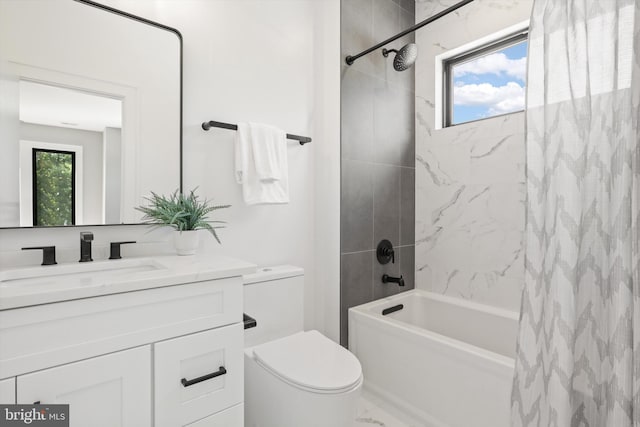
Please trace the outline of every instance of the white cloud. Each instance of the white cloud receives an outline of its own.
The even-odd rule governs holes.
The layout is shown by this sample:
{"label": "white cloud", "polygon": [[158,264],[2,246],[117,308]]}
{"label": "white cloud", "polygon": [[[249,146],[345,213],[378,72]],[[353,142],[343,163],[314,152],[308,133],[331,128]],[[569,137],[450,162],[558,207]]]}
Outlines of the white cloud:
{"label": "white cloud", "polygon": [[454,77],[461,77],[470,74],[493,74],[499,76],[507,76],[516,78],[524,81],[526,76],[526,66],[527,62],[525,57],[518,59],[510,59],[503,53],[494,53],[489,55],[480,57],[472,61],[460,64],[454,67]]}
{"label": "white cloud", "polygon": [[494,86],[488,83],[460,85],[461,86],[454,86],[454,104],[465,106],[482,106],[487,107],[489,115],[503,114],[524,109],[525,103],[525,88],[514,82],[509,82],[503,86]]}

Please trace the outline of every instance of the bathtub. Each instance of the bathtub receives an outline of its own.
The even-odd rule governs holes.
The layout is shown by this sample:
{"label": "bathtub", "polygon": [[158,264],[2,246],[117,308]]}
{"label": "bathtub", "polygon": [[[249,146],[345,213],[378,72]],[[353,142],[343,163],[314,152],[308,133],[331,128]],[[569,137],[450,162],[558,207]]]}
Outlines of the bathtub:
{"label": "bathtub", "polygon": [[354,307],[349,310],[349,348],[361,362],[365,379],[364,390],[394,407],[409,418],[427,426],[450,427],[509,427],[510,395],[514,366],[515,343],[518,325],[518,314],[513,312],[421,290],[413,290],[395,296]]}

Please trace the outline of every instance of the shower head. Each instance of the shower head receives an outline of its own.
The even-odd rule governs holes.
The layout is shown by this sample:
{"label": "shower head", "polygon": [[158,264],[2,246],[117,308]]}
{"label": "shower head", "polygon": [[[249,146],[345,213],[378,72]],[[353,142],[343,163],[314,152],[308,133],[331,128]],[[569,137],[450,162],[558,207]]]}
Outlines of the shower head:
{"label": "shower head", "polygon": [[389,53],[393,52],[397,53],[396,54],[393,61],[393,66],[396,71],[404,71],[412,67],[416,60],[418,52],[417,45],[412,43],[406,45],[399,50],[393,49],[383,49],[382,53],[384,57],[388,57]]}

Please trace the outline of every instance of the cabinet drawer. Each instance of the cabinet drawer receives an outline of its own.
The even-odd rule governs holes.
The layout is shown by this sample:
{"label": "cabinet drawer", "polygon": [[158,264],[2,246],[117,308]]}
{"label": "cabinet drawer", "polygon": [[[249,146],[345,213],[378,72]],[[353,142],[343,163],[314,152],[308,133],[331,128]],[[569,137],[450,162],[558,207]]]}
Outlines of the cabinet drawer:
{"label": "cabinet drawer", "polygon": [[56,367],[17,377],[17,402],[23,404],[31,404],[38,400],[45,404],[69,404],[70,427],[151,427],[151,349],[149,345]]}
{"label": "cabinet drawer", "polygon": [[0,404],[15,404],[15,378],[8,378],[10,379],[0,380]]}
{"label": "cabinet drawer", "polygon": [[185,427],[243,427],[244,423],[244,404],[240,404],[222,411],[216,414],[190,424]]}
{"label": "cabinet drawer", "polygon": [[242,402],[243,398],[243,327],[241,323],[181,337],[154,344],[155,376],[155,418],[157,427],[169,427],[184,426]]}

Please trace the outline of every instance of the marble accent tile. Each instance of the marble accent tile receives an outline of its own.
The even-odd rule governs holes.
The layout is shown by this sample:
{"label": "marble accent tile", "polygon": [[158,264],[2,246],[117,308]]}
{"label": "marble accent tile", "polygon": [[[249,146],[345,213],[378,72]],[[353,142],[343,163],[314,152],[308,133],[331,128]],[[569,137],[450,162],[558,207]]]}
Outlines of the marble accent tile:
{"label": "marble accent tile", "polygon": [[417,240],[416,249],[416,278],[421,288],[517,310],[519,303],[519,288],[524,276],[523,251],[525,189],[523,184],[514,182],[491,184],[465,184],[449,203],[430,210],[433,234]]}
{"label": "marble accent tile", "polygon": [[340,344],[346,347],[348,344],[348,316],[347,312],[348,308],[362,304],[373,300],[372,283],[372,275],[374,251],[364,251],[355,253],[341,254],[341,275],[340,298],[341,313],[340,320]]}
{"label": "marble accent tile", "polygon": [[442,233],[452,229],[465,212],[461,207],[464,203],[463,201],[473,196],[469,190],[467,184],[458,183],[454,185],[444,186],[433,186],[423,185],[422,180],[427,179],[419,168],[416,172],[417,187],[416,196],[416,214],[415,225],[416,245],[426,245],[433,248],[443,237]]}
{"label": "marble accent tile", "polygon": [[476,272],[456,270],[449,271],[439,270],[432,276],[432,280],[426,289],[436,292],[481,303],[516,311],[518,310],[523,284],[521,278],[514,274],[501,276],[493,272]]}
{"label": "marble accent tile", "polygon": [[421,59],[417,60],[415,75],[416,73],[416,93],[414,102],[415,118],[416,148],[417,154],[421,145],[429,141],[435,128],[434,122],[435,110],[435,103],[433,95],[428,97],[421,88],[424,86],[424,82],[421,82],[419,78],[420,75],[418,66]]}
{"label": "marble accent tile", "polygon": [[411,168],[401,168],[400,177],[400,236],[399,245],[415,245],[415,169]]}
{"label": "marble accent tile", "polygon": [[341,102],[341,111],[342,121],[341,126],[342,158],[356,160],[373,161],[373,144],[374,136],[373,132],[374,114],[374,91],[375,79],[369,75],[347,66],[343,66]]}
{"label": "marble accent tile", "polygon": [[481,184],[488,184],[510,182],[525,183],[525,135],[521,133],[519,134],[500,134],[497,137],[475,141],[471,144],[470,159],[470,173],[474,179],[474,183]]}
{"label": "marble accent tile", "polygon": [[353,252],[373,249],[373,177],[371,165],[367,163],[349,160],[343,160],[342,165],[341,224],[341,252]]}
{"label": "marble accent tile", "polygon": [[424,19],[437,13],[453,5],[460,0],[415,0],[416,16],[420,19]]}
{"label": "marble accent tile", "polygon": [[470,246],[471,240],[468,231],[454,220],[451,224],[439,226],[435,229],[434,233],[416,242],[416,253],[417,267],[418,271],[428,265],[433,272],[443,271],[452,272],[455,270],[459,270],[466,266],[471,255],[471,250]]}
{"label": "marble accent tile", "polygon": [[[420,47],[420,53],[416,66],[416,96],[415,101],[416,125],[416,243],[415,250],[417,287],[511,309],[518,310],[521,288],[524,277],[523,241],[524,219],[524,172],[525,166],[524,113],[515,113],[441,129],[436,121],[435,68],[434,59],[436,55],[527,19],[530,14],[532,0],[486,0],[472,3],[416,33],[416,40]],[[458,0],[416,0],[415,19],[420,21],[454,4]]]}
{"label": "marble accent tile", "polygon": [[400,167],[378,164],[374,164],[371,168],[373,175],[373,185],[374,203],[373,222],[374,226],[373,237],[373,248],[377,247],[378,242],[384,239],[390,240],[394,246],[399,245],[400,235]]}
{"label": "marble accent tile", "polygon": [[[416,145],[416,169],[422,170],[428,174],[428,180],[423,184],[430,186],[445,187],[468,181],[470,176],[470,169],[471,163],[470,152],[471,142],[466,140],[454,140],[443,138],[440,130],[435,130],[430,138],[417,138]],[[424,182],[418,181],[421,185]]]}

